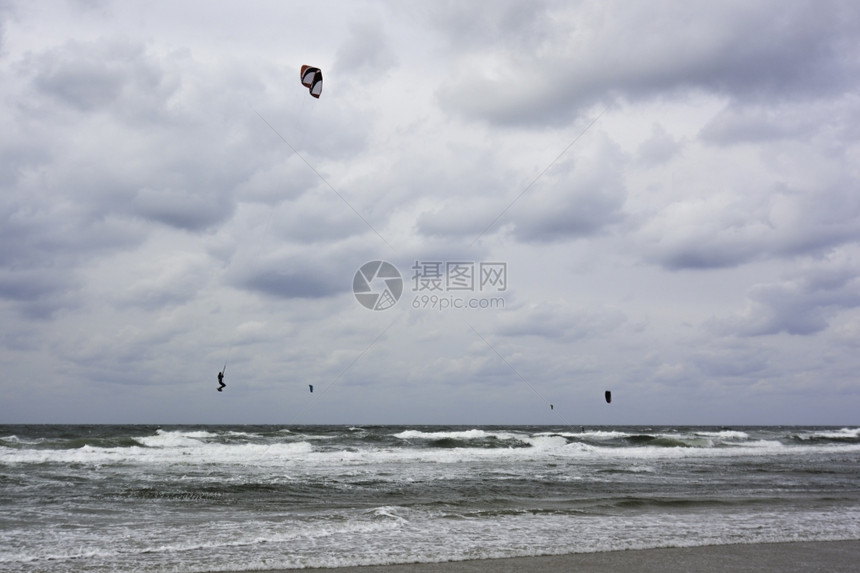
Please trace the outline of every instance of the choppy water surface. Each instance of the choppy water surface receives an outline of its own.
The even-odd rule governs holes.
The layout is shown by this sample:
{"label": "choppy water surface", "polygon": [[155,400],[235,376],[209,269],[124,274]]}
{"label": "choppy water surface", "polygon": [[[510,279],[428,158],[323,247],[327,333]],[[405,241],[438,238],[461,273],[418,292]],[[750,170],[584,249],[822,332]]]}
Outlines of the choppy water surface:
{"label": "choppy water surface", "polygon": [[691,427],[470,427],[220,426],[168,427],[142,426],[0,426],[0,571],[199,571],[361,565],[750,542],[860,539],[860,429],[791,427],[721,428]]}

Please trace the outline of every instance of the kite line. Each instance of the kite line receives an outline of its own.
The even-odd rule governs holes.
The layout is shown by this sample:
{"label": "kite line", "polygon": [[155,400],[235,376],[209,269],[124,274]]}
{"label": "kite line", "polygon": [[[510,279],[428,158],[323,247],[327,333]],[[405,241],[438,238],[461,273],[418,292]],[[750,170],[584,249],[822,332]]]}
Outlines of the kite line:
{"label": "kite line", "polygon": [[255,109],[252,108],[255,113],[294,153],[297,156],[311,169],[324,184],[340,198],[343,203],[347,206],[364,222],[366,226],[378,236],[390,249],[395,250],[393,246],[389,243],[357,209],[339,192],[328,181],[280,132]]}

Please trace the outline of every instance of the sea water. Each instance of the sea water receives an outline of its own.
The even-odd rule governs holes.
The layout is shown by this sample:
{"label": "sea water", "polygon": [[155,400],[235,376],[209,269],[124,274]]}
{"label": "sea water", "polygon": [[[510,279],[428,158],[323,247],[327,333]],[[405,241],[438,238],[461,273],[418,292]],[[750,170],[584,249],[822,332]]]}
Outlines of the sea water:
{"label": "sea water", "polygon": [[718,544],[860,539],[860,429],[833,427],[618,427],[188,426],[0,426],[0,571],[183,571],[244,570],[427,562]]}

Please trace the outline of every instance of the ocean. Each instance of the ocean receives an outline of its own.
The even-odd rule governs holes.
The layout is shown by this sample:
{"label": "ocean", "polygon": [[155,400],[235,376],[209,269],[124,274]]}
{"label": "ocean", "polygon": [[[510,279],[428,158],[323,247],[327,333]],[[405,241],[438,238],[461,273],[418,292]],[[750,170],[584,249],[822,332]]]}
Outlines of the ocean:
{"label": "ocean", "polygon": [[390,564],[747,543],[860,539],[860,427],[773,427],[327,426],[0,425],[0,571],[232,571]]}

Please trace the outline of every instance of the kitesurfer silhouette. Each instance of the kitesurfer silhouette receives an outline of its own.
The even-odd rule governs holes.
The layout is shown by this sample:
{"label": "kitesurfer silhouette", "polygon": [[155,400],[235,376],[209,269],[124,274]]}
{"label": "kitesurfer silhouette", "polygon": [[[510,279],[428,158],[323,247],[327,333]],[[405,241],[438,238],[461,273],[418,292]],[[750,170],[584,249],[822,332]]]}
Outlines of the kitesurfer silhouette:
{"label": "kitesurfer silhouette", "polygon": [[220,385],[217,389],[220,393],[224,387],[227,385],[223,382],[224,375],[223,371],[220,371],[217,376],[219,385]]}

